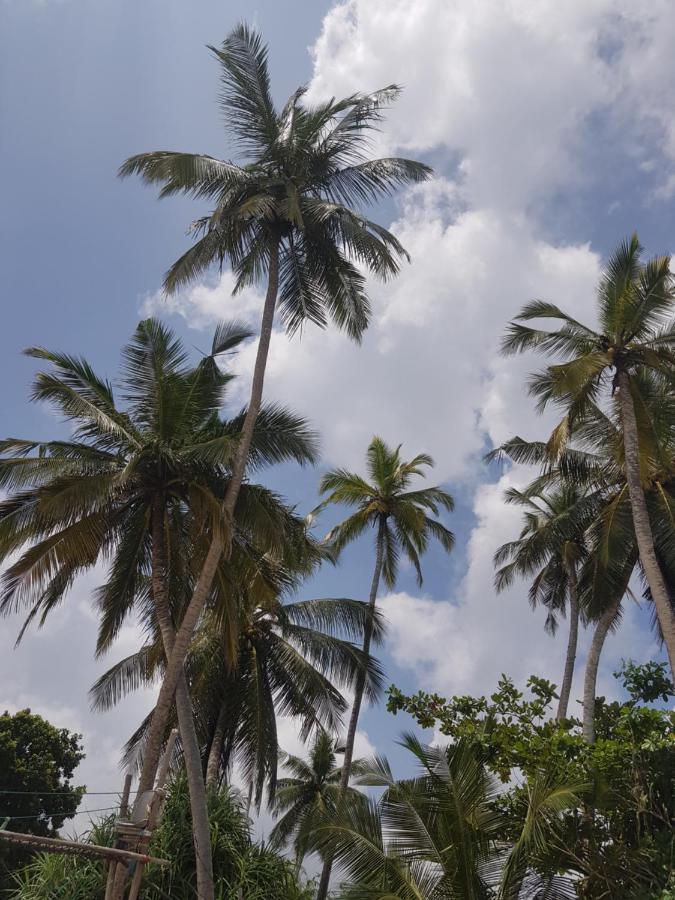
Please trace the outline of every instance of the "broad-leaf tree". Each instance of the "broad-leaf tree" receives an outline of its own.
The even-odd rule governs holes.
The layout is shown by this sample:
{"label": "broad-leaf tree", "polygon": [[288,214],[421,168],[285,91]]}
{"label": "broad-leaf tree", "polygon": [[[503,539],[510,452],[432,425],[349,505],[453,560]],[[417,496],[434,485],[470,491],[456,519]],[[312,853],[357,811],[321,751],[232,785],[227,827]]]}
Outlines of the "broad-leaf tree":
{"label": "broad-leaf tree", "polygon": [[[537,398],[542,409],[550,400],[565,409],[566,415],[558,433],[569,431],[591,402],[600,402],[609,389],[618,396],[628,494],[641,564],[651,592],[672,669],[675,673],[675,613],[666,581],[655,551],[653,530],[645,495],[650,486],[654,461],[641,441],[638,420],[640,400],[635,391],[635,374],[655,371],[672,386],[675,375],[675,285],[667,256],[641,261],[642,250],[636,234],[616,249],[608,261],[599,283],[596,303],[598,326],[592,327],[581,323],[550,302],[537,300],[526,305],[509,328],[501,348],[508,354],[531,350],[562,358],[562,362],[548,365],[544,371],[532,376],[530,390]],[[523,323],[537,319],[552,319],[561,323],[559,328],[537,329]]]}
{"label": "broad-leaf tree", "polygon": [[[454,502],[450,494],[438,486],[415,488],[412,483],[415,478],[424,476],[424,468],[433,466],[433,460],[426,454],[420,454],[408,461],[401,458],[400,447],[391,449],[377,436],[369,444],[366,456],[368,479],[344,469],[329,470],[321,479],[320,492],[327,495],[313,514],[333,505],[344,505],[356,509],[350,516],[332,529],[325,540],[336,556],[350,543],[368,532],[374,533],[375,561],[368,605],[374,613],[381,580],[391,589],[396,583],[401,555],[411,564],[417,575],[418,584],[422,583],[421,557],[426,551],[431,540],[436,540],[448,553],[454,545],[454,535],[435,517],[443,510],[453,510]],[[342,790],[346,792],[349,782],[354,744],[365,684],[362,676],[358,679],[347,733],[342,771]],[[319,889],[318,900],[325,900],[330,876],[330,857],[325,864]],[[364,655],[369,655],[373,628],[367,626],[363,644]]]}
{"label": "broad-leaf tree", "polygon": [[[372,94],[356,94],[311,105],[303,101],[304,88],[297,89],[279,111],[272,99],[266,47],[259,34],[243,23],[234,29],[219,48],[211,48],[221,69],[220,102],[224,124],[238,156],[232,161],[199,154],[158,151],[133,156],[119,169],[122,176],[137,174],[147,183],[161,185],[160,197],[183,194],[209,202],[211,209],[194,226],[196,242],[168,271],[164,286],[169,293],[203,275],[211,265],[229,264],[236,278],[236,290],[264,282],[266,289],[249,404],[232,463],[232,476],[223,504],[226,524],[230,524],[245,472],[254,424],[260,409],[267,359],[276,307],[291,334],[307,321],[323,327],[330,320],[358,341],[368,324],[370,309],[366,293],[364,271],[385,279],[395,275],[407,254],[397,239],[386,229],[366,218],[359,209],[392,193],[397,187],[426,179],[432,170],[416,161],[398,158],[370,159],[370,137],[382,121],[383,110],[396,99],[400,89],[393,84]],[[139,789],[150,787],[159,757],[161,737],[191,636],[206,600],[221,554],[229,555],[231,530],[215,535],[179,631],[162,686]]]}

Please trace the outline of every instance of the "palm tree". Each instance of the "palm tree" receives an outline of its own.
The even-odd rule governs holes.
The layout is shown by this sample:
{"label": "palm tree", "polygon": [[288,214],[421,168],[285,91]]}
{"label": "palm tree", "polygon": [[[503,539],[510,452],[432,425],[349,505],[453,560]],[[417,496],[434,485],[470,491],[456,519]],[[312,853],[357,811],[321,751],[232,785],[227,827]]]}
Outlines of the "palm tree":
{"label": "palm tree", "polygon": [[[658,257],[642,264],[642,249],[636,234],[621,244],[609,259],[599,284],[597,304],[599,330],[594,329],[580,323],[551,303],[537,300],[525,306],[515,321],[510,325],[502,346],[503,352],[509,354],[531,349],[562,356],[564,361],[532,377],[530,391],[539,398],[541,409],[551,400],[566,408],[566,417],[559,430],[563,435],[591,402],[595,401],[608,386],[618,393],[621,429],[623,437],[626,479],[632,516],[641,564],[647,580],[670,661],[671,671],[675,672],[675,616],[668,588],[655,551],[653,529],[645,497],[652,462],[641,443],[637,412],[639,400],[635,392],[635,374],[648,371],[659,373],[672,384],[675,368],[675,325],[672,318],[675,305],[675,285],[671,274],[669,257]],[[563,324],[556,330],[537,330],[520,323],[542,318],[560,320]]]}
{"label": "palm tree", "polygon": [[[312,106],[302,103],[304,88],[297,89],[279,112],[271,96],[266,47],[257,33],[242,23],[231,32],[219,49],[210,47],[221,67],[221,107],[226,127],[237,149],[245,158],[236,163],[198,154],[158,151],[130,157],[120,168],[121,176],[139,174],[145,182],[161,185],[160,197],[181,193],[209,201],[213,209],[192,227],[198,240],[168,271],[164,286],[169,293],[204,273],[211,265],[229,262],[236,277],[236,291],[266,279],[267,286],[248,409],[233,458],[231,481],[222,505],[227,523],[231,521],[245,472],[254,424],[261,405],[266,364],[277,304],[289,332],[295,332],[306,320],[324,327],[328,318],[358,341],[368,324],[370,312],[362,267],[383,279],[396,275],[406,251],[391,233],[355,210],[392,193],[398,186],[423,181],[432,173],[429,167],[405,158],[369,159],[369,138],[382,120],[384,108],[396,99],[400,89],[393,85],[369,95],[358,94]],[[212,546],[178,632],[157,703],[139,788],[150,788],[159,758],[161,740],[184,658],[223,552],[229,555],[229,531],[214,535]]]}
{"label": "palm tree", "polygon": [[425,747],[413,735],[405,735],[400,743],[412,753],[419,773],[413,779],[396,781],[385,758],[375,759],[358,783],[385,788],[381,798],[345,807],[337,820],[323,822],[314,830],[312,846],[339,859],[348,876],[341,895],[346,900],[456,900],[512,900],[528,898],[568,898],[575,896],[571,882],[556,875],[557,854],[553,851],[561,835],[564,812],[578,804],[576,789],[556,784],[544,776],[532,781],[522,794],[519,818],[523,825],[515,841],[508,843],[503,834],[514,831],[514,820],[497,804],[499,785],[484,767],[475,748],[463,741],[448,747]]}
{"label": "palm tree", "polygon": [[[559,538],[576,533],[586,550],[577,580],[579,602],[587,618],[595,623],[585,668],[583,732],[587,740],[594,740],[594,714],[597,674],[600,656],[607,635],[620,621],[622,599],[629,590],[630,579],[640,559],[625,468],[624,437],[619,399],[614,398],[607,412],[590,400],[563,441],[529,442],[515,437],[493,452],[493,456],[504,455],[516,463],[540,465],[542,473],[522,494],[530,498],[552,490],[579,491],[579,501],[569,506]],[[668,381],[646,371],[633,376],[632,387],[637,409],[641,443],[648,461],[645,498],[653,528],[656,556],[668,585],[675,584],[675,474],[675,397]],[[653,599],[648,589],[647,598]]]}
{"label": "palm tree", "polygon": [[[337,469],[324,474],[320,484],[320,492],[328,495],[316,509],[314,514],[335,503],[355,507],[356,511],[333,529],[325,540],[336,556],[347,545],[370,529],[375,530],[375,563],[369,598],[369,608],[374,612],[381,579],[391,589],[396,583],[401,553],[410,562],[416,571],[418,583],[422,583],[420,556],[426,551],[431,538],[435,538],[448,553],[454,545],[454,534],[428,514],[437,515],[441,509],[452,510],[455,504],[449,493],[438,487],[409,490],[412,478],[423,475],[423,467],[433,466],[433,460],[426,454],[419,454],[409,461],[401,460],[400,447],[391,450],[380,438],[374,437],[367,450],[367,466],[369,481],[344,469]],[[356,732],[363,696],[364,683],[362,675],[357,680],[345,747],[341,786],[343,794],[348,787]],[[330,858],[326,858],[317,900],[325,900],[330,876]],[[368,657],[373,629],[368,624],[364,635],[363,652]]]}
{"label": "palm tree", "polygon": [[557,631],[557,615],[564,615],[569,606],[569,630],[564,670],[556,716],[558,720],[566,719],[576,659],[580,613],[578,590],[578,570],[586,554],[583,538],[583,528],[579,528],[578,515],[582,495],[576,485],[563,482],[558,486],[537,496],[512,488],[505,492],[506,502],[522,506],[524,522],[519,538],[503,545],[495,552],[494,563],[500,567],[496,572],[495,585],[498,592],[510,587],[516,577],[532,579],[529,591],[530,604],[534,608],[541,603],[547,610],[545,628],[552,636]]}
{"label": "palm tree", "polygon": [[[248,332],[235,323],[217,328],[210,354],[195,367],[188,364],[184,349],[171,332],[153,319],[140,323],[130,343],[124,348],[121,387],[124,408],[118,405],[111,386],[97,375],[86,360],[37,348],[26,352],[50,364],[50,370],[37,374],[32,398],[50,403],[73,427],[73,440],[40,442],[10,439],[0,443],[0,485],[14,492],[0,504],[0,560],[29,544],[29,548],[3,573],[0,611],[9,612],[24,605],[31,607],[26,624],[39,616],[41,625],[78,576],[101,560],[110,559],[110,578],[97,592],[102,616],[99,652],[108,647],[138,595],[145,571],[150,574],[151,611],[161,635],[164,653],[169,657],[175,637],[176,607],[167,575],[167,551],[172,548],[171,523],[184,507],[192,507],[196,532],[202,532],[210,519],[218,527],[222,493],[216,485],[227,475],[232,448],[244,416],[221,420],[219,412],[230,377],[220,371],[215,360],[248,336]],[[208,821],[200,752],[185,675],[182,668],[175,698],[190,789],[201,896],[212,896]],[[251,449],[256,462],[294,458],[302,462],[314,459],[315,441],[304,421],[274,406],[260,413]],[[249,488],[239,514],[250,513],[252,496]]]}
{"label": "palm tree", "polygon": [[[244,602],[235,660],[230,660],[227,648],[229,623],[223,623],[223,603],[217,598],[197,630],[186,664],[201,744],[206,750],[204,761],[212,771],[214,788],[233,765],[254,789],[258,807],[266,784],[269,803],[274,801],[277,785],[277,765],[280,751],[277,739],[277,716],[290,716],[299,720],[301,738],[306,739],[314,730],[339,729],[347,705],[338,688],[352,686],[358,673],[365,667],[368,696],[375,697],[381,688],[382,673],[375,659],[366,659],[352,640],[361,639],[369,613],[366,603],[342,598],[282,602],[278,583],[266,573]],[[115,664],[93,685],[91,693],[95,708],[110,709],[128,692],[155,683],[165,667],[165,658],[158,650],[158,639],[155,635],[140,650]],[[137,760],[147,738],[149,716],[131,737],[126,746],[125,763]],[[375,620],[375,640],[380,642],[384,633],[380,619]],[[219,573],[217,581],[221,584],[229,566]],[[152,631],[152,622],[146,622],[146,631]]]}
{"label": "palm tree", "polygon": [[[280,848],[292,842],[297,866],[301,865],[308,851],[311,832],[324,820],[332,818],[337,814],[342,772],[336,761],[336,754],[341,752],[337,740],[324,730],[319,730],[307,760],[289,754],[282,756],[283,767],[290,774],[278,780],[275,801],[275,814],[278,820],[269,837],[273,847]],[[365,795],[353,788],[348,788],[349,803],[356,804],[363,802]],[[362,774],[365,768],[365,760],[353,760],[352,765],[352,774]]]}

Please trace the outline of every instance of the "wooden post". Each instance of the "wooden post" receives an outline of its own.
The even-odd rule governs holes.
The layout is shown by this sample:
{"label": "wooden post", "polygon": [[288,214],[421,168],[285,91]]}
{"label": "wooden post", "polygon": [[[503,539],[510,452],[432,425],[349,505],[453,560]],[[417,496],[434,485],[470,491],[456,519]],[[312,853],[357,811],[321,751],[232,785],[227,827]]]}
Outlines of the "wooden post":
{"label": "wooden post", "polygon": [[[152,834],[158,823],[166,794],[164,790],[170,767],[171,759],[178,733],[174,728],[171,733],[159,768],[154,795],[150,803],[147,820],[142,838],[144,844],[149,844]],[[127,900],[137,900],[140,890],[144,869],[144,863],[137,862]]]}
{"label": "wooden post", "polygon": [[[119,813],[119,818],[124,819],[128,817],[128,808],[132,779],[132,772],[128,771],[125,776],[122,792]],[[106,884],[105,900],[112,900],[112,897],[119,863],[111,861],[108,866],[108,876]]]}

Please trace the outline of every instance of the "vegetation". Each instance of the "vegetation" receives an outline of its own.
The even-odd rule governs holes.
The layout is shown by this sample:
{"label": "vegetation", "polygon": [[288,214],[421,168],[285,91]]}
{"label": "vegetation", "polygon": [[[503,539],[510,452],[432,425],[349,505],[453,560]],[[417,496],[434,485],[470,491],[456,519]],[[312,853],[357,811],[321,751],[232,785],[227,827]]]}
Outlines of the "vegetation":
{"label": "vegetation", "polygon": [[[553,404],[563,416],[551,434],[536,440],[515,436],[486,455],[528,472],[503,498],[522,511],[521,531],[494,552],[496,593],[523,583],[531,607],[543,607],[550,636],[568,618],[560,688],[535,674],[524,692],[504,674],[492,696],[443,696],[389,688],[388,708],[437,733],[430,747],[413,733],[400,740],[415,773],[396,777],[385,756],[353,760],[361,706],[380,697],[385,672],[373,653],[387,638],[378,600],[381,587],[395,588],[401,566],[408,564],[422,586],[422,558],[433,543],[450,553],[456,540],[442,519],[455,505],[448,489],[420,482],[434,462],[425,451],[406,459],[402,448],[375,436],[366,449],[364,474],[339,467],[321,473],[318,505],[307,517],[260,480],[265,466],[317,464],[319,438],[301,415],[262,400],[275,314],[291,336],[306,324],[337,327],[358,343],[370,322],[367,276],[390,279],[408,257],[395,235],[365,216],[364,208],[432,174],[425,164],[402,158],[371,159],[371,142],[399,87],[311,104],[300,87],[280,109],[273,103],[266,47],[256,31],[240,24],[213,53],[221,71],[220,107],[234,158],[158,150],[130,157],[119,172],[160,188],[160,198],[180,194],[209,205],[191,229],[194,244],[167,270],[164,287],[173,294],[217,265],[231,267],[236,291],[263,284],[265,295],[258,332],[239,322],[223,322],[214,332],[210,351],[198,358],[157,318],[140,322],[122,352],[122,368],[114,386],[85,358],[38,347],[25,352],[39,363],[30,399],[49,405],[70,431],[54,440],[7,438],[0,442],[0,614],[26,613],[20,640],[32,622],[44,626],[82,573],[104,572],[91,600],[99,617],[98,654],[111,650],[125,622],[138,622],[139,645],[105,672],[90,691],[94,707],[107,710],[141,687],[159,687],[155,707],[127,740],[122,763],[139,777],[131,816],[151,833],[150,852],[171,863],[137,870],[143,900],[326,900],[330,889],[339,900],[539,900],[571,897],[664,900],[675,892],[675,690],[675,285],[668,256],[644,261],[637,235],[620,244],[606,263],[596,297],[597,328],[540,299],[527,304],[506,330],[501,351],[543,353],[545,367],[529,380],[539,410]],[[0,717],[0,826],[52,836],[74,815],[85,790],[70,783],[83,753],[79,738],[26,711]],[[7,849],[0,842],[0,889],[15,900],[103,898],[107,876],[101,863]],[[596,696],[602,647],[640,586],[670,663],[626,661],[617,673],[619,701]],[[374,565],[368,598],[298,596],[322,565],[339,566],[346,546],[371,535]],[[243,410],[231,410],[227,357],[255,338],[257,345],[249,402]],[[180,732],[160,822],[146,816],[160,758],[175,728]],[[89,841],[125,845],[124,826],[112,819],[93,823]],[[307,754],[283,754],[278,735],[284,718],[294,721]],[[252,806],[274,817],[269,844],[256,843],[248,816]],[[349,508],[322,542],[311,532],[318,514]],[[573,690],[582,630],[589,630],[580,708]],[[311,858],[323,867],[317,885],[302,871]],[[112,899],[121,900],[130,871],[123,866]]]}
{"label": "vegetation", "polygon": [[[11,714],[6,711],[0,716],[0,826],[7,819],[6,827],[17,832],[53,837],[75,813],[86,789],[72,784],[75,769],[84,756],[81,744],[81,736],[55,727],[40,716],[27,709]],[[25,863],[29,855],[22,848],[5,846],[0,843],[0,893],[7,884],[8,873]]]}
{"label": "vegetation", "polygon": [[664,664],[650,663],[640,667],[629,661],[616,673],[630,697],[625,702],[608,702],[598,697],[597,732],[594,744],[585,740],[578,718],[558,719],[550,715],[555,694],[555,685],[533,676],[528,682],[529,696],[525,697],[505,675],[496,690],[490,697],[456,697],[449,700],[422,692],[409,696],[391,687],[388,706],[392,712],[408,711],[423,728],[436,728],[455,742],[470,742],[484,766],[506,786],[498,796],[497,809],[509,816],[510,823],[502,832],[514,836],[527,820],[522,803],[544,769],[551,784],[584,786],[583,791],[561,814],[557,833],[546,837],[546,853],[542,858],[530,857],[530,864],[542,877],[552,870],[573,873],[577,897],[660,897],[674,875],[675,856],[675,711],[649,705],[658,700],[666,703],[675,693]]}
{"label": "vegetation", "polygon": [[[227,788],[209,793],[209,816],[211,840],[214,851],[214,879],[216,895],[220,900],[238,900],[242,895],[253,900],[311,900],[310,889],[299,884],[292,865],[270,849],[252,842],[249,822],[240,799]],[[170,786],[161,824],[154,836],[150,851],[161,858],[172,859],[171,870],[150,866],[140,900],[186,900],[195,896],[196,873],[187,783],[185,777],[178,777]],[[40,853],[34,861],[15,877],[14,890],[8,895],[13,900],[54,900],[59,897],[77,900],[104,900],[106,874],[100,863]],[[110,845],[114,836],[113,821],[105,820],[93,826],[88,836],[92,843]]]}

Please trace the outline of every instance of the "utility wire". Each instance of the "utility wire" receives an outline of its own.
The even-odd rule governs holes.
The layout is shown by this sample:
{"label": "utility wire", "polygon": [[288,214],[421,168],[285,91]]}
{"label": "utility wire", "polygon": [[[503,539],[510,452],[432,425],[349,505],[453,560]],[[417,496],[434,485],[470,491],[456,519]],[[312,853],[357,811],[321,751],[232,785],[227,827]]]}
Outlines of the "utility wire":
{"label": "utility wire", "polygon": [[[64,791],[22,791],[0,790],[0,795],[29,796],[67,796],[67,790],[77,790],[77,788],[71,788]],[[119,796],[123,793],[121,789],[116,791],[106,791],[102,792],[90,791],[81,792],[83,796]],[[129,793],[138,793],[134,790]]]}
{"label": "utility wire", "polygon": [[90,813],[108,812],[109,811],[117,810],[117,807],[108,807],[110,808],[89,809],[81,810],[71,814],[60,811],[47,813],[47,812],[34,815],[9,815],[3,811],[3,815],[7,816],[12,821],[58,817],[64,816],[67,818],[71,818],[72,816]]}

